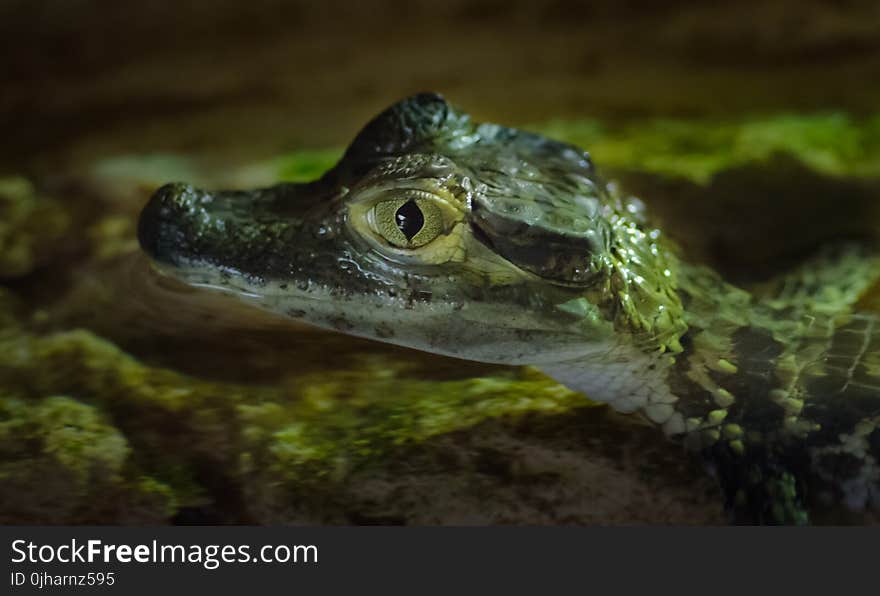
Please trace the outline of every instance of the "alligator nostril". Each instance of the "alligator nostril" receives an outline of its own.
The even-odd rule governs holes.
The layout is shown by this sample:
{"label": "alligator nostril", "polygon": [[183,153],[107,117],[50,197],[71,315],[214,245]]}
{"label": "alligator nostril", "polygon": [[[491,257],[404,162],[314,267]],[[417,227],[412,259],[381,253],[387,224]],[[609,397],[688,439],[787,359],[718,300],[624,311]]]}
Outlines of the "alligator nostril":
{"label": "alligator nostril", "polygon": [[194,190],[190,185],[181,183],[168,183],[156,190],[151,200],[156,202],[165,209],[173,209],[186,204],[190,198],[194,194]]}

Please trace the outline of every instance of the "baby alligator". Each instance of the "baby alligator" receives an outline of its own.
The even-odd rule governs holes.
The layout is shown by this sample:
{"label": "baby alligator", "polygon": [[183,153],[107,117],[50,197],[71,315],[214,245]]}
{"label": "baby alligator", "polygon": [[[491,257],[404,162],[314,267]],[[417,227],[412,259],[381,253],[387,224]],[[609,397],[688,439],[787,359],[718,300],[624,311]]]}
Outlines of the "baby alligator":
{"label": "baby alligator", "polygon": [[642,202],[622,196],[599,179],[588,154],[579,148],[530,133],[489,123],[478,124],[434,94],[419,94],[397,103],[376,117],[358,134],[336,166],[316,181],[248,191],[211,192],[173,183],[159,189],[144,209],[138,226],[141,245],[160,269],[189,284],[232,293],[264,309],[338,331],[436,353],[484,362],[535,366],[558,381],[622,412],[637,413],[703,456],[719,480],[734,521],[750,523],[807,523],[812,510],[843,505],[859,511],[880,504],[880,323],[874,314],[856,311],[855,302],[879,270],[875,259],[850,250],[824,253],[760,294],[733,286],[707,267],[688,264],[660,231],[651,226]]}

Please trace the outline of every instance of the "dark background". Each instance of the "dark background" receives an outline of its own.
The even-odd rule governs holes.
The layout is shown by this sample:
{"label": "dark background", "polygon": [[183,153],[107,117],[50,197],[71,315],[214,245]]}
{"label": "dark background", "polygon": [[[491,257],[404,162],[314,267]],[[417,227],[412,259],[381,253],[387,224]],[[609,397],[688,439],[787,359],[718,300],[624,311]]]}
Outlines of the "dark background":
{"label": "dark background", "polygon": [[880,4],[874,0],[827,1],[815,0],[712,2],[626,0],[589,2],[498,0],[387,0],[369,1],[192,0],[187,2],[128,0],[0,0],[0,131],[0,170],[21,172],[66,166],[74,168],[85,159],[122,152],[174,151],[221,154],[233,158],[267,155],[291,148],[345,144],[367,117],[402,95],[421,90],[439,90],[477,116],[516,125],[555,118],[585,116],[620,117],[651,114],[696,116],[786,110],[846,109],[854,113],[877,110],[880,89]]}

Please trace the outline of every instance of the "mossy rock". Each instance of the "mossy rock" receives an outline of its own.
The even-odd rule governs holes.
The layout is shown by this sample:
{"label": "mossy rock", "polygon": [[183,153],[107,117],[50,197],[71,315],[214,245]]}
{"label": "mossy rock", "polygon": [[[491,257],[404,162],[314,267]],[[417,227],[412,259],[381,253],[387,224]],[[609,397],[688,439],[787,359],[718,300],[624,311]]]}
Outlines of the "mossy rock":
{"label": "mossy rock", "polygon": [[31,272],[50,258],[53,249],[69,225],[69,219],[65,210],[55,201],[38,195],[28,180],[18,177],[0,178],[0,279],[21,277]]}

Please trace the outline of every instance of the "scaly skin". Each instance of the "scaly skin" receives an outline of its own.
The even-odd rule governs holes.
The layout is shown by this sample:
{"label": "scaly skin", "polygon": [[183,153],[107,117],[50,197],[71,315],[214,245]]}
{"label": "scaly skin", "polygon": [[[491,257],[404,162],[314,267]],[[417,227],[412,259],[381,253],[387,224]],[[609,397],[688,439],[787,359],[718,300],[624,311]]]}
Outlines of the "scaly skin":
{"label": "scaly skin", "polygon": [[856,301],[880,268],[875,258],[853,247],[827,252],[776,283],[752,292],[732,286],[710,269],[686,263],[650,221],[642,202],[621,196],[599,179],[586,152],[537,135],[489,124],[475,124],[436,95],[421,94],[394,105],[364,127],[335,168],[313,183],[284,185],[248,192],[205,192],[179,183],[160,188],[145,208],[138,228],[141,243],[160,269],[192,285],[229,292],[264,309],[338,331],[465,359],[536,366],[566,385],[623,412],[637,413],[704,457],[718,477],[736,522],[805,523],[810,509],[842,503],[856,510],[880,505],[880,345],[877,316],[854,311]]}

